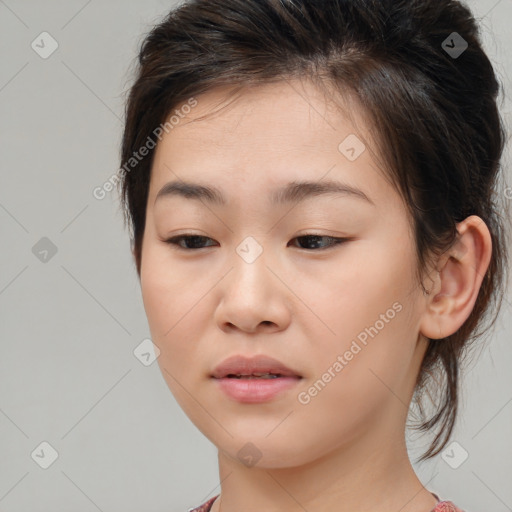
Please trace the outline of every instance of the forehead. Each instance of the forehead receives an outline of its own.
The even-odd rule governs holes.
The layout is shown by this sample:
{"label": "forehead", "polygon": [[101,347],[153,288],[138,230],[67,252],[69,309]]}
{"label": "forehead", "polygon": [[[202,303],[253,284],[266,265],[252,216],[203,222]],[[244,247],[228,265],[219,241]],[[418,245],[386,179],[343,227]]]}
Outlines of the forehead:
{"label": "forehead", "polygon": [[[369,197],[383,186],[384,176],[372,155],[374,147],[364,114],[350,94],[334,103],[327,93],[306,81],[284,81],[245,89],[235,94],[233,87],[219,88],[196,97],[197,104],[158,142],[151,176],[150,199],[154,202],[157,193],[169,181],[183,180],[213,184],[218,188],[235,191],[239,196],[242,190],[269,187],[273,189],[294,181],[305,180],[336,180],[365,189]],[[357,159],[351,160],[340,149],[347,139],[351,142],[358,141],[364,149]],[[180,110],[178,105],[173,111]]]}
{"label": "forehead", "polygon": [[[172,130],[175,140],[199,136],[194,142],[199,146],[206,142],[229,147],[231,142],[239,141],[245,138],[265,140],[278,135],[281,142],[286,142],[295,146],[300,144],[312,148],[330,144],[331,140],[325,140],[326,131],[333,137],[341,137],[346,130],[366,132],[364,115],[352,93],[343,98],[338,97],[334,101],[334,94],[319,88],[308,81],[286,80],[275,83],[262,84],[238,90],[232,86],[220,87],[197,97],[197,104]],[[251,150],[259,149],[256,144],[251,144]]]}

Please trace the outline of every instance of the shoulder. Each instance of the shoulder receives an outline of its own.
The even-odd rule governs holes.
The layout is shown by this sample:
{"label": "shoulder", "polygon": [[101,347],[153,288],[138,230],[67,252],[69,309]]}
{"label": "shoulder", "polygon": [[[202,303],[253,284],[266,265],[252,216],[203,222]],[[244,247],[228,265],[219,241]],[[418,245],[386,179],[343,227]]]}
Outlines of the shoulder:
{"label": "shoulder", "polygon": [[449,501],[439,501],[436,506],[434,510],[431,511],[434,512],[464,512],[464,511],[456,506],[453,502]]}
{"label": "shoulder", "polygon": [[[196,508],[191,509],[190,508],[188,512],[209,512],[214,502],[218,496],[218,495],[211,498],[207,501],[201,505]],[[458,510],[455,512],[459,512]]]}

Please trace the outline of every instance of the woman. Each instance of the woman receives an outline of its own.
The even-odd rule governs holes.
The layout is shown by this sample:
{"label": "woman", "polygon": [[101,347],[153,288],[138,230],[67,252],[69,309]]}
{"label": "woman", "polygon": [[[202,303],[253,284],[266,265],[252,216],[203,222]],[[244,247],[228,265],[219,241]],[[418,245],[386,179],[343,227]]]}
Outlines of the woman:
{"label": "woman", "polygon": [[[436,434],[422,461],[435,456],[447,446],[457,415],[459,364],[492,301],[501,297],[507,258],[503,229],[494,197],[504,136],[496,101],[499,86],[470,11],[457,1],[229,0],[198,0],[182,3],[149,33],[141,46],[137,77],[128,97],[122,152],[122,195],[152,340],[159,350],[159,364],[167,384],[189,418],[218,448],[221,493],[194,510],[217,512],[276,510],[399,512],[461,511],[423,486],[409,461],[404,433],[412,400],[420,405],[420,428]],[[422,399],[429,394],[437,397],[434,411],[427,417]]]}

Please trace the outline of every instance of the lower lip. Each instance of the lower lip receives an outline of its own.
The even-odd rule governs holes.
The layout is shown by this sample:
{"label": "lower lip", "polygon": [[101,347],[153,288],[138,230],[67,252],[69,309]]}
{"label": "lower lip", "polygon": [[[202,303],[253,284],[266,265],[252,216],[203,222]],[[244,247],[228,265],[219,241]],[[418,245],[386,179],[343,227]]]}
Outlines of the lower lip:
{"label": "lower lip", "polygon": [[237,401],[245,403],[259,403],[269,401],[280,393],[293,388],[301,379],[298,377],[280,377],[270,379],[214,378],[223,392],[231,398]]}

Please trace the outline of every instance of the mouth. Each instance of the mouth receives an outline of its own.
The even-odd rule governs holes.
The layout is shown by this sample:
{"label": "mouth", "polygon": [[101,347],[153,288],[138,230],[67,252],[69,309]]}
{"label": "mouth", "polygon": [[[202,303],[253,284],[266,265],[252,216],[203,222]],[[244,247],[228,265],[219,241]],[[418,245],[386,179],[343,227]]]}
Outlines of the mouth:
{"label": "mouth", "polygon": [[285,377],[285,376],[281,374],[265,373],[254,373],[249,375],[245,374],[244,375],[240,374],[235,375],[233,374],[229,374],[222,378],[244,379],[274,379],[278,378]]}
{"label": "mouth", "polygon": [[221,390],[230,398],[238,402],[251,403],[259,403],[271,400],[283,392],[292,388],[303,378],[298,372],[289,368],[279,361],[268,356],[259,355],[252,358],[241,356],[234,356],[225,360],[211,373],[210,377],[215,380]]}
{"label": "mouth", "polygon": [[263,355],[257,355],[252,357],[248,357],[240,355],[236,355],[226,359],[214,369],[210,376],[214,378],[248,378],[271,379],[286,377],[292,377],[301,378],[302,376],[296,371],[288,367],[280,361],[269,356]]}

